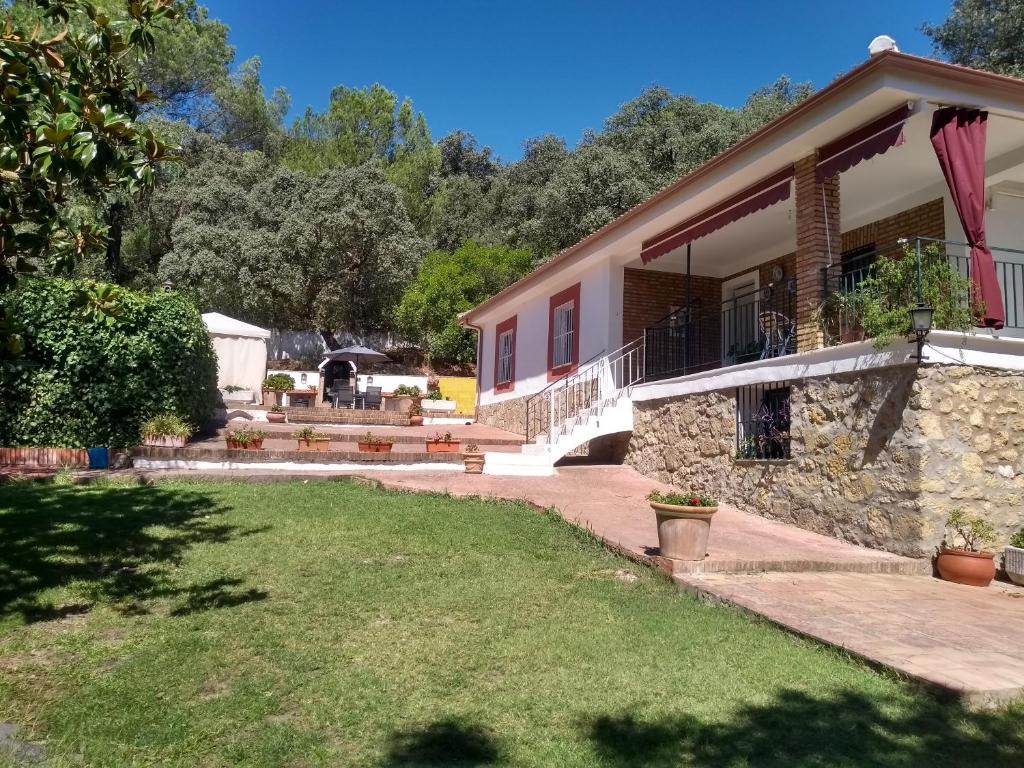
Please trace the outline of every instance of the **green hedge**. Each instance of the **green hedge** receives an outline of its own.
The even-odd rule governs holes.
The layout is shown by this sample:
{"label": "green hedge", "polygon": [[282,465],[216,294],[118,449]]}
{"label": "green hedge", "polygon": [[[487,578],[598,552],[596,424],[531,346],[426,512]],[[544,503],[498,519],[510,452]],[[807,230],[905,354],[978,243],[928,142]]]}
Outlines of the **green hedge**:
{"label": "green hedge", "polygon": [[155,415],[171,412],[199,428],[212,417],[218,400],[216,358],[200,314],[190,300],[178,294],[162,292],[148,294],[82,281],[51,279],[25,279],[14,290],[0,295],[0,303],[23,340],[21,355],[0,365],[0,406],[5,417],[0,422],[0,446],[125,447],[139,443],[141,424]]}

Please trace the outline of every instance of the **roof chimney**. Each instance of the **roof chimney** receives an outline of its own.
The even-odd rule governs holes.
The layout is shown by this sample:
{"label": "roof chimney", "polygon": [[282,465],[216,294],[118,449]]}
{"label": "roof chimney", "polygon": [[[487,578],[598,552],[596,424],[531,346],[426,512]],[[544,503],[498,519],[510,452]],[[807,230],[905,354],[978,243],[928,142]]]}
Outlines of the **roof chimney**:
{"label": "roof chimney", "polygon": [[898,52],[899,50],[894,39],[887,35],[881,35],[874,38],[870,43],[868,47],[869,54],[873,57],[888,51]]}

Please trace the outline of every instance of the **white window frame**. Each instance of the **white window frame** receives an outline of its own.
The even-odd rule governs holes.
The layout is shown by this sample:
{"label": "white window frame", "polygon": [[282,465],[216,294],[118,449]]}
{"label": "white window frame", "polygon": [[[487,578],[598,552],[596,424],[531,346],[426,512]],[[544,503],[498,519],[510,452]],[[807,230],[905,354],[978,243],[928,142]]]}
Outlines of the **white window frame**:
{"label": "white window frame", "polygon": [[497,338],[498,352],[498,365],[496,373],[496,386],[502,386],[507,385],[512,383],[512,364],[515,352],[514,347],[514,330],[509,329],[500,333]]}
{"label": "white window frame", "polygon": [[576,331],[574,326],[575,300],[571,300],[556,307],[554,311],[552,320],[554,327],[552,338],[552,369],[557,369],[569,366],[576,362],[573,358],[573,344]]}

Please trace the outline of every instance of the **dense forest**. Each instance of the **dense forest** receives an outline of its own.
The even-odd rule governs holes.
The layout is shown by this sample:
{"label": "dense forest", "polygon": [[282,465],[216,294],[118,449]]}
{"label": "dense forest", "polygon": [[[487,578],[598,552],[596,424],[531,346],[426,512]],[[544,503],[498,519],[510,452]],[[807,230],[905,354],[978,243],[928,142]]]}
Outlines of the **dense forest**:
{"label": "dense forest", "polygon": [[[654,86],[643,90],[572,147],[554,134],[526,139],[522,160],[505,163],[471,134],[459,130],[436,139],[412,99],[377,84],[365,88],[337,85],[322,113],[310,109],[288,126],[289,96],[282,88],[267,92],[258,58],[237,62],[227,27],[194,0],[173,0],[179,15],[154,26],[152,53],[138,61],[139,74],[155,97],[139,107],[139,119],[174,147],[174,161],[160,163],[153,186],[138,193],[79,199],[76,214],[105,232],[104,246],[82,254],[73,267],[77,274],[143,289],[168,284],[193,296],[201,307],[277,328],[322,330],[393,331],[422,346],[437,361],[468,362],[474,353],[471,337],[457,326],[454,317],[806,98],[813,88],[783,76],[752,93],[740,108],[727,108]],[[1009,14],[1021,31],[1022,1],[960,0],[944,25],[925,28],[939,51],[955,61],[1020,74],[1021,36],[991,23],[993,13]],[[42,19],[43,2],[16,0],[8,3],[15,27],[27,29]],[[125,0],[99,0],[95,4],[113,19],[125,13]]]}

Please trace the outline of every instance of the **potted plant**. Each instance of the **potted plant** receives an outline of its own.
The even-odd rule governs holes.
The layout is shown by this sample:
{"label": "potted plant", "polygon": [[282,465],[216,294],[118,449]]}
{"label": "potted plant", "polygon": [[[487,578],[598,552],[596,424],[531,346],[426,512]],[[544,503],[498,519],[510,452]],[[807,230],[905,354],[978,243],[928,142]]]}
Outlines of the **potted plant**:
{"label": "potted plant", "polygon": [[357,443],[359,452],[390,453],[392,450],[393,442],[385,439],[377,437],[368,431]]}
{"label": "potted plant", "polygon": [[419,402],[413,402],[408,412],[409,414],[409,426],[422,426],[424,422],[423,410]]}
{"label": "potted plant", "polygon": [[1009,544],[1004,551],[1003,562],[1003,567],[1008,577],[1013,583],[1024,586],[1024,527],[1011,537]]}
{"label": "potted plant", "polygon": [[456,401],[452,400],[448,400],[443,397],[439,389],[434,389],[429,392],[425,399],[424,408],[425,410],[450,413],[455,411],[456,406]]}
{"label": "potted plant", "polygon": [[261,450],[266,436],[265,432],[247,425],[242,427],[228,431],[225,437],[227,448],[233,450]]}
{"label": "potted plant", "polygon": [[232,401],[252,402],[254,398],[252,390],[238,385],[229,384],[224,386],[221,390],[225,401],[231,400]]}
{"label": "potted plant", "polygon": [[399,385],[392,391],[391,396],[387,402],[386,409],[403,413],[410,413],[411,409],[414,404],[418,404],[422,396],[419,386]]}
{"label": "potted plant", "polygon": [[717,501],[699,492],[681,493],[652,491],[647,498],[656,515],[660,553],[666,558],[691,561],[699,561],[705,559],[712,517],[719,510]]}
{"label": "potted plant", "polygon": [[316,430],[312,426],[307,426],[297,430],[293,433],[293,437],[298,441],[298,451],[305,451],[325,452],[329,450],[330,436]]}
{"label": "potted plant", "polygon": [[433,437],[426,439],[426,449],[428,453],[441,452],[459,452],[460,442],[457,440],[453,440],[450,431],[443,434],[437,432]]}
{"label": "potted plant", "polygon": [[284,423],[286,420],[286,415],[281,405],[273,405],[267,413],[267,420],[271,423]]}
{"label": "potted plant", "polygon": [[471,443],[466,446],[466,448],[462,455],[464,460],[465,470],[466,474],[482,474],[485,461],[485,453],[479,450],[477,444]]}
{"label": "potted plant", "polygon": [[269,376],[265,379],[262,386],[263,392],[263,404],[267,406],[280,405],[283,392],[294,390],[296,385],[293,377],[289,374],[277,373]]}
{"label": "potted plant", "polygon": [[189,424],[173,413],[164,413],[151,418],[142,425],[143,444],[149,446],[172,447],[183,447],[193,432]]}
{"label": "potted plant", "polygon": [[959,508],[953,510],[947,519],[945,535],[936,560],[936,567],[941,578],[948,581],[971,586],[988,586],[995,575],[994,554],[983,549],[987,545],[993,544],[996,538],[995,531],[991,524],[980,516],[969,516]]}

